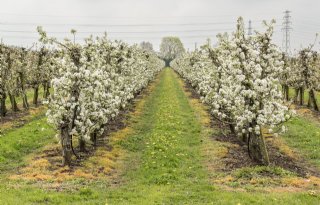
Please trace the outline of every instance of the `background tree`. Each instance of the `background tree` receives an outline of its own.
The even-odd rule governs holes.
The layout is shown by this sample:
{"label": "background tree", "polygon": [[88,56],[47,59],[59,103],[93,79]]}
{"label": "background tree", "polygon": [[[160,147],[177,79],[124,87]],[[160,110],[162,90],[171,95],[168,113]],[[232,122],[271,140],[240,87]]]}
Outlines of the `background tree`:
{"label": "background tree", "polygon": [[153,51],[153,47],[152,43],[144,41],[143,40],[140,44],[140,46],[142,49],[143,50],[153,52],[154,50]]}
{"label": "background tree", "polygon": [[176,58],[182,55],[185,51],[184,47],[181,41],[178,37],[163,37],[162,40],[160,47],[160,54],[161,58],[165,61],[165,66],[170,66],[170,62]]}

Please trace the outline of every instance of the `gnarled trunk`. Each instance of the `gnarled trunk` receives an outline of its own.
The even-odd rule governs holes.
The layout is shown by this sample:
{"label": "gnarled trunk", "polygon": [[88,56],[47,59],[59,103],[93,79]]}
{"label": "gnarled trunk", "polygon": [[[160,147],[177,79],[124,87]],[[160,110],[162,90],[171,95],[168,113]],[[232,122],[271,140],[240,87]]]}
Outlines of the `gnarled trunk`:
{"label": "gnarled trunk", "polygon": [[93,144],[94,147],[98,146],[97,145],[97,134],[95,131],[91,136],[91,140]]}
{"label": "gnarled trunk", "polygon": [[29,109],[29,104],[27,98],[27,96],[24,92],[22,96],[23,104],[23,108],[28,109]]}
{"label": "gnarled trunk", "polygon": [[283,94],[284,98],[284,100],[289,101],[289,86],[287,85],[282,85]]}
{"label": "gnarled trunk", "polygon": [[43,84],[44,94],[43,92],[43,97],[44,99],[48,99],[48,98],[50,94],[50,82],[47,82]]}
{"label": "gnarled trunk", "polygon": [[6,116],[7,111],[6,106],[6,96],[5,96],[1,99],[0,106],[0,114],[2,117]]}
{"label": "gnarled trunk", "polygon": [[68,126],[64,126],[66,127],[61,128],[61,137],[62,155],[63,159],[62,161],[62,165],[65,166],[70,166],[71,164],[72,151],[71,144],[71,138],[69,134],[69,131]]}
{"label": "gnarled trunk", "polygon": [[305,88],[301,87],[299,89],[300,94],[299,99],[299,103],[301,106],[304,105],[304,89]]}
{"label": "gnarled trunk", "polygon": [[79,138],[79,151],[81,152],[85,152],[86,151],[85,146],[86,143],[85,142],[83,139]]}
{"label": "gnarled trunk", "polygon": [[19,111],[15,97],[13,94],[9,93],[9,96],[12,110],[14,111],[12,112],[18,112]]}
{"label": "gnarled trunk", "polygon": [[315,95],[315,91],[312,89],[310,89],[309,92],[309,96],[308,105],[309,107],[313,107],[316,111],[319,111],[319,106],[318,108],[317,100]]}
{"label": "gnarled trunk", "polygon": [[22,93],[23,108],[25,109],[29,109],[29,104],[28,102],[26,93],[25,88],[25,77],[23,73],[21,72],[19,73],[19,77],[18,79]]}
{"label": "gnarled trunk", "polygon": [[294,104],[295,102],[297,104],[298,103],[299,89],[300,88],[295,88]]}
{"label": "gnarled trunk", "polygon": [[264,138],[262,134],[259,134],[259,135],[253,132],[251,132],[250,134],[249,132],[248,147],[249,153],[251,158],[252,158],[260,163],[264,165],[268,165],[270,164],[269,157],[266,146]]}
{"label": "gnarled trunk", "polygon": [[38,101],[39,89],[39,85],[36,85],[34,88],[33,105],[34,104],[36,106],[38,106]]}
{"label": "gnarled trunk", "polygon": [[235,126],[233,124],[229,124],[230,132],[233,134],[235,134]]}

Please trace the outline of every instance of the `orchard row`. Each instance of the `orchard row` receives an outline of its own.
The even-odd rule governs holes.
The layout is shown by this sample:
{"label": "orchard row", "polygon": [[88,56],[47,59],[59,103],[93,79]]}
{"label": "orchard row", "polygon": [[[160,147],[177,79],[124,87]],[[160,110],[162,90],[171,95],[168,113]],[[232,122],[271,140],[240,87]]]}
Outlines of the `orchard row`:
{"label": "orchard row", "polygon": [[[66,40],[61,42],[54,38],[49,38],[40,26],[38,30],[40,37],[40,48],[27,50],[19,48],[1,46],[0,60],[1,72],[0,92],[2,117],[7,112],[5,101],[8,95],[14,102],[16,96],[22,96],[24,108],[29,108],[26,92],[26,88],[35,88],[34,103],[37,104],[37,93],[40,85],[44,85],[46,102],[48,106],[47,116],[49,122],[57,128],[62,149],[63,165],[70,165],[74,151],[72,142],[77,138],[80,152],[86,152],[86,146],[96,145],[97,137],[102,134],[107,127],[108,122],[112,121],[127,105],[155,76],[164,66],[163,61],[158,58],[155,52],[143,50],[136,45],[131,46],[121,41],[110,41],[106,35],[94,38],[91,36],[85,40],[84,44],[79,44]],[[53,91],[49,97],[50,86]]]}
{"label": "orchard row", "polygon": [[204,45],[200,49],[190,53],[186,53],[172,62],[173,68],[184,78],[189,81],[202,97],[203,101],[210,106],[211,113],[215,118],[229,127],[232,133],[238,136],[247,143],[250,156],[264,164],[270,164],[265,141],[263,135],[263,131],[278,133],[285,129],[281,124],[286,121],[292,116],[292,112],[289,108],[289,87],[294,87],[297,91],[297,95],[305,89],[309,89],[310,95],[309,101],[317,110],[317,104],[315,96],[315,91],[320,89],[320,80],[319,57],[317,53],[313,51],[311,46],[301,51],[297,57],[290,58],[281,52],[279,48],[272,42],[274,20],[270,23],[264,22],[266,28],[265,32],[256,32],[256,34],[248,36],[245,32],[243,19],[239,18],[237,24],[236,30],[230,35],[226,33],[218,35],[218,42],[217,46],[212,48],[210,45]]}

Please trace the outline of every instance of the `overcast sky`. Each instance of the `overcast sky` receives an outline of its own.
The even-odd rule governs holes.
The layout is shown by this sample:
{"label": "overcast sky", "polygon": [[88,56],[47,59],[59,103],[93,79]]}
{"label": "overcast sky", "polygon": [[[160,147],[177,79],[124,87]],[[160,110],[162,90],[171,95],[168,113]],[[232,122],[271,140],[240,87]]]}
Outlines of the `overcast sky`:
{"label": "overcast sky", "polygon": [[[146,41],[153,43],[155,50],[159,50],[159,45],[163,36],[173,35],[180,37],[187,49],[194,49],[196,42],[198,46],[205,42],[207,38],[211,38],[213,45],[216,41],[216,34],[223,31],[231,32],[235,27],[235,23],[238,16],[243,16],[246,23],[251,19],[253,29],[262,30],[261,20],[276,19],[277,23],[275,28],[274,41],[281,47],[283,35],[281,28],[285,9],[292,12],[291,50],[298,49],[313,42],[316,33],[320,31],[320,0],[0,0],[0,35],[4,43],[26,46],[37,41],[36,25],[42,25],[49,35],[61,38],[67,37],[71,38],[70,30],[73,28],[77,30],[77,42],[91,34],[101,35],[104,31],[108,31],[108,36],[113,39],[121,39],[131,44]],[[319,42],[315,48],[319,49]]]}

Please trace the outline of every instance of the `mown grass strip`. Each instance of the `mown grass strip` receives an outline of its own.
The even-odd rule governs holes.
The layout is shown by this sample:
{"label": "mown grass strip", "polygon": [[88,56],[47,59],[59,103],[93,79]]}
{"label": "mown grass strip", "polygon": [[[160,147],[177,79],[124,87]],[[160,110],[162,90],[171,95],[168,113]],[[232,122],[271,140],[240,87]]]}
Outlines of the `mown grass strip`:
{"label": "mown grass strip", "polygon": [[286,124],[288,131],[282,136],[285,140],[288,145],[293,148],[307,160],[308,160],[314,164],[320,169],[320,125],[304,117],[295,117],[290,119]]}

